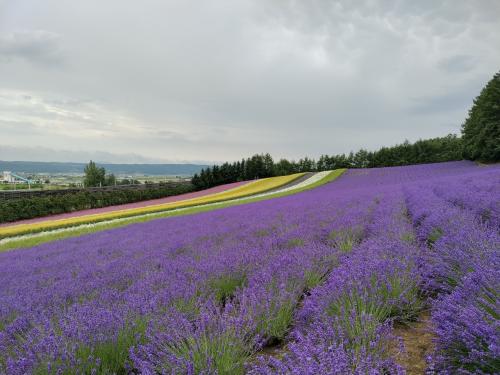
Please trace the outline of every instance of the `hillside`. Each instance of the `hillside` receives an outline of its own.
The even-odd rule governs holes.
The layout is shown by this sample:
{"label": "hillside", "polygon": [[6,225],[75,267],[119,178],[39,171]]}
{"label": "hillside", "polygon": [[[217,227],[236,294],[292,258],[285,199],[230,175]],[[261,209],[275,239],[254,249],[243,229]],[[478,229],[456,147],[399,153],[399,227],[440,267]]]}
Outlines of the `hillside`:
{"label": "hillside", "polygon": [[[130,222],[91,233],[98,224],[87,223],[80,235],[0,253],[0,324],[0,373],[17,374],[40,373],[233,374],[421,374],[429,368],[439,373],[498,373],[498,314],[499,226],[499,166],[482,166],[464,161],[411,166],[347,170],[334,180],[307,190],[285,195],[270,193],[272,198],[228,206],[224,201],[215,210],[206,203],[217,195],[205,195],[195,199],[210,210],[195,209],[182,215]],[[217,193],[240,197],[242,190],[270,180],[264,179]],[[433,336],[420,335],[417,325]]]}

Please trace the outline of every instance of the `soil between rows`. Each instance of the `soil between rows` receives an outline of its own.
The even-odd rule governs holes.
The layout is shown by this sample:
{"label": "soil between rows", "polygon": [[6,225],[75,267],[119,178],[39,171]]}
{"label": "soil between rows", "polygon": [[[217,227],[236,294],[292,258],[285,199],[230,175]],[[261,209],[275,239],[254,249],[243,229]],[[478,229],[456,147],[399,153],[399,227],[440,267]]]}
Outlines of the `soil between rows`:
{"label": "soil between rows", "polygon": [[416,322],[412,322],[403,324],[395,324],[393,330],[393,334],[402,340],[404,347],[404,352],[400,353],[396,344],[391,350],[396,361],[406,370],[406,374],[411,375],[420,375],[425,374],[428,364],[426,360],[427,356],[431,354],[434,348],[433,340],[435,336],[432,329],[431,316],[429,311],[424,311],[419,316]]}

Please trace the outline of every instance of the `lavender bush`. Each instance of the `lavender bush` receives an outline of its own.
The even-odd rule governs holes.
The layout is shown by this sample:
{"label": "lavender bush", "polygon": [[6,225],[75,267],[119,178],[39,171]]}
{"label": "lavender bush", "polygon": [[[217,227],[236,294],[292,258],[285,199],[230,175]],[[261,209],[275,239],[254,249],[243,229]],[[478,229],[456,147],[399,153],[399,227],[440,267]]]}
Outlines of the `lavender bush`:
{"label": "lavender bush", "polygon": [[500,260],[500,239],[498,223],[499,191],[499,167],[494,167],[482,173],[449,177],[446,190],[437,181],[408,188],[407,201],[410,214],[414,221],[418,235],[424,249],[421,261],[421,268],[424,281],[423,289],[434,298],[432,318],[433,324],[436,328],[436,354],[432,360],[431,365],[437,372],[473,374],[478,373],[496,373],[500,372],[499,351],[499,301],[498,297]]}
{"label": "lavender bush", "polygon": [[500,304],[498,298],[498,292],[500,288],[500,275],[499,268],[492,268],[486,265],[465,277],[457,288],[450,294],[437,301],[432,317],[436,327],[438,351],[436,355],[437,369],[458,371],[462,373],[496,373],[500,367],[500,338],[498,333],[500,329]]}

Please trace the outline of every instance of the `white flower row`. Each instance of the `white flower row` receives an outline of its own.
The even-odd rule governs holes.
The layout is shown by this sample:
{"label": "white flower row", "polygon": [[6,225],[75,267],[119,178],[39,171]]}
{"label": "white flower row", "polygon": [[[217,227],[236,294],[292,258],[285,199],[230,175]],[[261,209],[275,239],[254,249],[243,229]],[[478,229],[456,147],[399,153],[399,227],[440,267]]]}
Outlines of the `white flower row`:
{"label": "white flower row", "polygon": [[39,237],[49,234],[47,233],[54,234],[65,232],[75,231],[87,228],[96,228],[108,225],[114,223],[118,223],[138,218],[151,218],[164,216],[167,213],[180,212],[203,206],[204,207],[215,207],[229,203],[249,200],[257,198],[279,194],[285,192],[297,190],[313,184],[325,178],[331,171],[325,171],[316,173],[307,179],[295,185],[281,189],[265,193],[218,202],[204,204],[197,206],[186,207],[153,213],[145,214],[129,217],[108,220],[89,224],[85,224],[42,232],[11,237],[0,240],[0,245],[14,241],[18,241],[31,238]]}
{"label": "white flower row", "polygon": [[303,181],[295,185],[289,186],[289,187],[274,191],[266,193],[262,193],[251,197],[252,198],[270,195],[289,191],[296,190],[306,187],[315,183],[321,180],[327,176],[331,171],[322,171],[324,172],[319,172],[314,174],[314,175]]}

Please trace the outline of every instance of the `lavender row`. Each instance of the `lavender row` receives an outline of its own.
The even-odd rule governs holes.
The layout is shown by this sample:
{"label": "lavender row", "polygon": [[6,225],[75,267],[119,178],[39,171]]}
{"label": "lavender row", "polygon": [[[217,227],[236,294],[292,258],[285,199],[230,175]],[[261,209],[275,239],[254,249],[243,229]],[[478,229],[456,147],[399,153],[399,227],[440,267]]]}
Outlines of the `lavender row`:
{"label": "lavender row", "polygon": [[[235,374],[244,372],[244,366],[252,354],[263,346],[282,340],[286,337],[297,305],[303,294],[319,283],[339,263],[339,255],[351,246],[364,235],[371,207],[364,207],[355,202],[349,202],[349,215],[332,216],[333,220],[323,217],[319,222],[312,212],[307,221],[289,231],[286,237],[276,241],[276,247],[282,250],[275,253],[271,259],[256,272],[249,276],[244,284],[238,282],[243,276],[233,274],[233,285],[241,286],[222,301],[217,297],[202,308],[203,313],[196,316],[175,338],[171,337],[172,327],[169,316],[167,323],[164,318],[148,331],[148,344],[140,346],[134,355],[136,365],[142,373],[227,373]],[[222,314],[216,307],[223,302]],[[180,315],[176,314],[173,321],[178,321]]]}
{"label": "lavender row", "polygon": [[[437,335],[436,343],[437,347],[432,363],[433,369],[440,373],[496,373],[500,367],[500,337],[499,330],[500,302],[498,298],[498,291],[500,287],[500,253],[500,237],[497,229],[476,210],[468,209],[473,207],[472,203],[456,205],[449,197],[465,196],[463,185],[455,181],[448,181],[447,193],[443,193],[443,189],[432,184],[412,187],[407,193],[407,201],[422,244],[426,248],[421,265],[427,292],[434,297],[432,319]],[[484,190],[498,191],[498,172],[495,174],[486,172],[478,176],[484,178],[481,184]],[[443,198],[434,194],[436,190]]]}
{"label": "lavender row", "polygon": [[415,317],[422,305],[418,292],[419,284],[419,274],[416,264],[417,248],[410,223],[406,220],[401,192],[396,190],[377,194],[378,207],[368,230],[369,235],[347,255],[338,268],[334,269],[326,283],[315,288],[305,300],[302,308],[297,315],[297,325],[292,333],[293,341],[289,346],[289,352],[281,359],[261,357],[261,363],[252,367],[249,373],[256,374],[310,374],[327,373],[331,374],[402,373],[403,371],[390,357],[389,346],[394,339],[391,335],[390,324],[393,320],[406,321]]}
{"label": "lavender row", "polygon": [[500,188],[500,174],[497,168],[493,168],[486,173],[480,170],[475,173],[469,173],[466,177],[460,176],[449,182],[445,185],[438,185],[434,186],[434,192],[448,202],[458,207],[472,211],[475,216],[480,220],[489,224],[494,228],[500,231]]}

